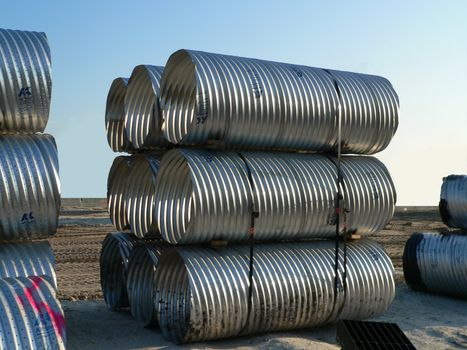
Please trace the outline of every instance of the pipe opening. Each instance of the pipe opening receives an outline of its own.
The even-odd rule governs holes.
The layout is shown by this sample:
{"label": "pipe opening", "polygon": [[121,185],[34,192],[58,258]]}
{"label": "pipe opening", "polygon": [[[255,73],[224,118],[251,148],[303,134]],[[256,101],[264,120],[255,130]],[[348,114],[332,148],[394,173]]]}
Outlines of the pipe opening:
{"label": "pipe opening", "polygon": [[[187,134],[194,129],[193,125],[204,124],[207,113],[207,107],[203,96],[197,96],[199,82],[197,80],[195,65],[190,54],[187,50],[179,50],[170,56],[165,68],[161,83],[162,132],[167,140],[172,143],[189,143],[190,141]],[[180,126],[176,128],[172,127],[168,127],[168,123]],[[200,105],[203,110],[199,110]]]}
{"label": "pipe opening", "polygon": [[127,210],[126,201],[128,189],[127,185],[129,180],[131,157],[123,156],[119,156],[114,159],[113,163],[108,175],[107,188],[108,210],[111,221],[118,231],[124,231],[130,228],[127,216]]}
{"label": "pipe opening", "polygon": [[133,233],[140,238],[153,235],[158,235],[158,231],[154,216],[155,210],[155,179],[159,165],[159,161],[156,157],[149,155],[135,157],[131,167],[127,188],[127,200],[126,204],[127,212],[127,219]]}
{"label": "pipe opening", "polygon": [[125,116],[124,101],[127,89],[128,79],[124,78],[117,78],[112,83],[107,97],[105,119],[108,144],[114,152],[128,151],[132,150],[131,144],[128,140],[125,133]]}
{"label": "pipe opening", "polygon": [[134,235],[126,233],[120,233],[118,232],[107,235],[103,242],[100,258],[100,271],[101,285],[107,307],[111,309],[123,308],[129,306],[126,286],[126,282],[128,262],[128,258],[131,250],[137,239]]}
{"label": "pipe opening", "polygon": [[142,244],[136,246],[132,251],[129,258],[127,282],[127,291],[129,299],[131,314],[136,320],[146,327],[153,327],[157,326],[157,320],[154,302],[154,292],[156,287],[155,280],[155,274],[158,261],[158,256],[150,252],[155,247]]}
{"label": "pipe opening", "polygon": [[158,265],[158,270],[155,277],[155,284],[157,288],[154,295],[154,303],[156,306],[158,320],[164,337],[175,343],[180,344],[186,342],[188,332],[191,331],[190,324],[191,309],[192,297],[192,283],[185,263],[181,256],[178,254],[176,249],[172,248],[167,253],[162,255]]}
{"label": "pipe opening", "polygon": [[161,234],[167,242],[174,244],[184,241],[185,237],[189,236],[193,229],[191,219],[194,215],[195,206],[194,203],[194,179],[189,166],[188,162],[180,152],[174,150],[165,156],[161,165],[156,181],[155,191],[158,195],[157,197],[156,210],[157,220]]}
{"label": "pipe opening", "polygon": [[159,120],[161,116],[159,102],[159,82],[163,67],[140,65],[134,68],[129,81],[124,103],[125,117],[125,130],[128,140],[138,149],[148,149],[156,147],[164,143],[162,139],[160,129],[161,121]]}

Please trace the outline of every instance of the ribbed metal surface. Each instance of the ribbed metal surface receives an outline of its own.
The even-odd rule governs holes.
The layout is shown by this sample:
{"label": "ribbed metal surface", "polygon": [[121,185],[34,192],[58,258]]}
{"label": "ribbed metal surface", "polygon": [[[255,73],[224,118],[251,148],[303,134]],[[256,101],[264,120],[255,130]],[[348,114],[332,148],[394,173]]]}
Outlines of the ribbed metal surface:
{"label": "ribbed metal surface", "polygon": [[46,278],[37,276],[28,278],[24,277],[14,278],[0,279],[0,348],[9,350],[42,349],[65,349],[66,336],[65,329],[65,320],[63,311],[52,287]]}
{"label": "ribbed metal surface", "polygon": [[403,258],[404,275],[407,283],[414,289],[445,294],[467,298],[467,235],[457,234],[450,234],[428,233],[415,233],[410,237],[405,246]]}
{"label": "ribbed metal surface", "polygon": [[107,307],[114,309],[129,307],[128,297],[126,289],[126,280],[128,265],[128,261],[130,253],[135,244],[139,241],[134,235],[127,233],[116,232],[107,235],[102,244],[100,259],[100,278],[102,290]]}
{"label": "ribbed metal surface", "polygon": [[130,156],[117,156],[114,160],[108,176],[107,187],[107,201],[110,218],[113,224],[118,231],[124,231],[130,228],[127,213],[127,195],[131,164],[134,158]]}
{"label": "ribbed metal surface", "polygon": [[[247,240],[250,221],[251,200],[254,196],[255,209],[260,215],[255,221],[255,236],[258,240],[311,238],[316,237],[333,237],[335,233],[334,214],[337,170],[331,158],[321,155],[250,152],[241,152],[251,172],[254,188],[250,186],[247,174],[247,168],[239,153],[188,149],[178,149],[167,152],[162,159],[155,186],[157,222],[163,239],[171,243],[184,243],[205,242],[214,239]],[[348,230],[363,234],[370,234],[383,228],[393,215],[396,199],[396,195],[393,183],[386,167],[374,157],[347,156],[342,159],[342,166],[346,207],[350,211],[347,215]]]}
{"label": "ribbed metal surface", "polygon": [[131,152],[133,148],[126,135],[125,130],[125,118],[124,101],[127,89],[128,78],[116,78],[112,83],[107,97],[105,119],[108,144],[114,152]]}
{"label": "ribbed metal surface", "polygon": [[163,67],[145,65],[141,65],[134,68],[129,81],[127,92],[125,98],[125,131],[128,139],[136,149],[148,149],[161,148],[167,144],[163,137],[161,130],[162,119],[159,102],[160,87],[160,83]]}
{"label": "ribbed metal surface", "polygon": [[48,277],[55,289],[57,288],[57,283],[55,271],[55,260],[53,252],[48,242],[44,241],[43,242],[23,243],[6,243],[0,244],[0,278],[15,277],[22,277],[39,276],[44,275]]}
{"label": "ribbed metal surface", "polygon": [[169,58],[161,82],[161,106],[163,113],[163,132],[166,139],[173,143],[202,145],[214,140],[227,146],[322,151],[329,151],[337,149],[339,116],[342,121],[342,152],[347,153],[373,154],[386,148],[397,129],[399,104],[397,95],[389,81],[384,78],[377,76],[331,70],[188,50],[179,50]]}
{"label": "ribbed metal surface", "polygon": [[155,276],[160,256],[163,251],[167,246],[163,242],[142,241],[133,248],[130,254],[127,279],[127,291],[129,299],[131,313],[134,318],[143,325],[147,327],[152,327],[157,326],[157,320],[156,311],[154,303],[154,295],[156,287],[155,282]]}
{"label": "ribbed metal surface", "polygon": [[155,197],[154,184],[160,162],[158,153],[146,153],[129,156],[120,156],[115,158],[108,177],[108,189],[107,194],[109,214],[112,222],[118,231],[122,231],[129,230],[139,237],[142,238],[146,236],[156,235],[159,233],[155,220],[154,208],[155,204]]}
{"label": "ribbed metal surface", "polygon": [[[362,319],[378,315],[386,311],[394,298],[395,288],[392,263],[382,248],[375,243],[367,240],[348,243],[347,252],[347,289],[345,294],[342,287],[334,296],[334,243],[330,241],[282,244],[259,245],[255,247],[255,263],[251,313],[248,312],[248,297],[249,247],[243,244],[222,249],[198,248],[173,248],[163,253],[157,267],[155,281],[156,287],[155,304],[158,308],[158,318],[163,337],[177,343],[182,343],[230,337],[247,334],[319,326],[340,319]],[[340,286],[344,285],[340,272]],[[343,255],[341,251],[341,267]]]}
{"label": "ribbed metal surface", "polygon": [[141,238],[148,236],[160,235],[155,221],[155,199],[156,195],[154,187],[156,177],[160,163],[159,156],[154,154],[135,155],[132,159],[130,173],[126,191],[126,196],[127,200],[126,204],[128,221],[132,232],[137,236]]}
{"label": "ribbed metal surface", "polygon": [[52,86],[51,75],[51,56],[46,33],[0,29],[0,131],[17,132],[43,132],[48,121]]}
{"label": "ribbed metal surface", "polygon": [[440,213],[444,223],[448,226],[455,228],[460,228],[467,229],[467,175],[450,175],[443,179],[443,183],[441,189],[440,204],[439,202]]}
{"label": "ribbed metal surface", "polygon": [[60,184],[58,174],[58,158],[56,145],[52,136],[44,134],[33,134],[29,135],[0,135],[0,174],[1,178],[0,195],[1,208],[0,213],[0,241],[5,240],[44,237],[52,235],[56,232],[60,205]]}

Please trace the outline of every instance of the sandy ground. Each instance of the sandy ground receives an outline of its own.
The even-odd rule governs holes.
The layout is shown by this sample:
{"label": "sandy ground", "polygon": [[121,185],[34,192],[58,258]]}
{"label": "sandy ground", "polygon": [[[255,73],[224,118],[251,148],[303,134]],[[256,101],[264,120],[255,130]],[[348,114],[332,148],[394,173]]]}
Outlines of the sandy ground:
{"label": "sandy ground", "polygon": [[[372,319],[376,321],[394,322],[398,324],[415,346],[419,349],[467,349],[467,301],[447,298],[425,293],[414,292],[407,287],[404,282],[397,286],[396,297],[388,312],[382,316]],[[146,329],[137,324],[126,311],[114,312],[107,310],[103,301],[80,301],[74,302],[64,301],[64,307],[67,317],[68,345],[69,349],[137,349],[141,348],[162,349],[176,347],[172,344],[164,340],[159,330]],[[180,347],[186,349],[227,349],[231,348],[250,349],[340,349],[335,340],[336,332],[336,327],[332,325],[326,327],[289,332],[274,333],[203,343],[190,344]]]}
{"label": "sandy ground", "polygon": [[[60,227],[56,236],[50,240],[56,255],[59,295],[63,302],[67,320],[68,349],[121,349],[166,348],[174,346],[165,341],[157,330],[144,329],[134,321],[127,312],[111,312],[106,309],[102,299],[99,281],[99,260],[100,245],[106,234],[113,231],[105,208],[101,200],[92,206],[74,203],[63,208],[61,215]],[[411,291],[403,282],[402,265],[402,253],[405,242],[413,232],[444,229],[436,207],[409,207],[398,209],[393,219],[383,230],[372,238],[384,245],[396,268],[397,291],[395,300],[386,314],[376,319],[396,323],[403,329],[417,348],[436,349],[467,348],[467,301]],[[192,345],[185,347],[190,349],[205,348],[226,349],[236,347],[244,349],[252,348],[321,349],[336,349],[335,325],[317,329],[268,334]]]}

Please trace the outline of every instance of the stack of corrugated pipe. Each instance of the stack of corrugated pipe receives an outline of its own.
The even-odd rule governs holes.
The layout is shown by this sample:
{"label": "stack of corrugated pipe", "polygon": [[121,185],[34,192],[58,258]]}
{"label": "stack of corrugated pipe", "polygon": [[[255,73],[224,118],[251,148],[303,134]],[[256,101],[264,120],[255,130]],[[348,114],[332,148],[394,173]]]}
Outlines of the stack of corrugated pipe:
{"label": "stack of corrugated pipe", "polygon": [[[383,228],[393,215],[396,199],[395,189],[388,170],[380,161],[369,155],[386,149],[397,129],[399,105],[397,96],[390,82],[382,77],[186,50],[179,50],[170,57],[162,73],[160,84],[148,66],[137,67],[130,78],[125,94],[126,79],[114,80],[108,99],[107,110],[119,110],[106,115],[109,141],[113,149],[139,153],[131,156],[116,157],[109,176],[108,189],[109,209],[112,220],[119,231],[129,229],[134,235],[119,233],[107,238],[103,248],[103,288],[120,290],[105,299],[110,306],[130,304],[132,310],[145,310],[146,316],[135,316],[148,325],[158,324],[164,337],[176,343],[183,343],[323,325],[342,319],[365,319],[385,312],[393,300],[395,289],[392,263],[382,247],[369,239],[347,240],[349,236],[368,236]],[[131,246],[144,237],[155,237],[150,264],[132,257]],[[169,244],[161,247],[158,238]],[[121,276],[127,277],[125,290]]]}
{"label": "stack of corrugated pipe", "polygon": [[46,34],[38,32],[0,29],[0,169],[2,180],[0,191],[1,206],[0,219],[0,349],[64,349],[66,340],[64,314],[56,297],[57,283],[54,266],[54,257],[51,247],[45,239],[56,233],[60,206],[60,189],[57,148],[53,136],[43,133],[48,120],[51,95],[51,58]]}
{"label": "stack of corrugated pipe", "polygon": [[161,120],[159,102],[159,86],[163,67],[144,65],[135,66],[130,78],[118,78],[113,81],[108,94],[105,119],[108,143],[114,152],[124,152],[130,154],[116,156],[109,172],[107,197],[109,214],[116,231],[105,238],[102,247],[100,261],[101,284],[105,301],[109,308],[115,310],[129,307],[134,318],[147,327],[154,325],[156,320],[153,304],[153,277],[159,256],[166,245],[160,238],[154,219],[155,195],[154,189],[155,177],[159,167],[161,154],[169,144],[149,131],[160,130],[160,125],[154,126]]}
{"label": "stack of corrugated pipe", "polygon": [[439,210],[442,220],[448,229],[437,232],[418,232],[413,234],[406,243],[403,258],[404,275],[407,282],[414,290],[443,294],[456,297],[467,298],[467,175],[451,175],[444,178],[442,183]]}

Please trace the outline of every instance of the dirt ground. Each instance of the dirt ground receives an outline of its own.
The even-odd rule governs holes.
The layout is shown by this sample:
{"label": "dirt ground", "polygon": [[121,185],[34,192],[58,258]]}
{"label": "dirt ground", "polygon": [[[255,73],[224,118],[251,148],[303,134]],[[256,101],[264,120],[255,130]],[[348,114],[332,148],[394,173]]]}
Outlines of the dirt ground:
{"label": "dirt ground", "polygon": [[[80,203],[69,203],[62,209],[58,234],[50,240],[56,256],[59,296],[63,301],[67,321],[68,349],[118,349],[169,348],[174,346],[163,339],[159,331],[142,328],[135,322],[127,312],[112,312],[107,310],[103,302],[99,281],[99,256],[101,243],[105,236],[114,230],[108,218],[104,203],[101,199],[91,206]],[[395,300],[386,314],[375,319],[398,323],[418,348],[467,348],[467,301],[415,292],[409,289],[403,281],[402,264],[402,253],[405,242],[413,232],[441,230],[446,229],[440,220],[437,207],[399,207],[391,222],[381,232],[371,237],[384,246],[396,268],[397,291]],[[329,326],[318,329],[260,335],[229,340],[195,344],[185,348],[218,348],[226,349],[236,347],[244,349],[256,348],[315,349],[336,349],[335,326]]]}

